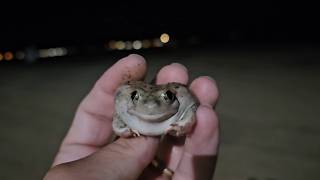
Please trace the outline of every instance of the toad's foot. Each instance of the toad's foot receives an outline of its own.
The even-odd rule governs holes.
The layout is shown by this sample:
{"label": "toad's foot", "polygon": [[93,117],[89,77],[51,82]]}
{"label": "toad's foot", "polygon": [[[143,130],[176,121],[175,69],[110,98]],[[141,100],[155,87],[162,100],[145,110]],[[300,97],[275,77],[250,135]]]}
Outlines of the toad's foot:
{"label": "toad's foot", "polygon": [[139,132],[137,130],[131,129],[130,130],[133,137],[140,137],[141,136]]}
{"label": "toad's foot", "polygon": [[166,134],[171,134],[169,135],[180,137],[178,136],[183,136],[185,134],[184,127],[179,125],[175,123],[173,124],[171,124],[170,127],[166,130]]}

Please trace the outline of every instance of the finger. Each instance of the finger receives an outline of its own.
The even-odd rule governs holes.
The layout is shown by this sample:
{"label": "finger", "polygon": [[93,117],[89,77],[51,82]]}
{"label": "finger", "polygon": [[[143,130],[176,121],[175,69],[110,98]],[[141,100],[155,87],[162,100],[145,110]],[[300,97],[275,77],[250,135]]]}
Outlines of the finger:
{"label": "finger", "polygon": [[216,85],[215,81],[210,78],[206,77],[200,77],[193,81],[190,86],[191,91],[195,94],[200,103],[200,105],[197,110],[196,115],[197,120],[196,123],[195,128],[192,134],[186,138],[185,146],[184,151],[178,166],[175,172],[174,179],[178,180],[181,179],[210,179],[215,167],[215,163],[218,151],[219,139],[218,117],[212,107],[216,104],[218,97],[218,89]]}
{"label": "finger", "polygon": [[114,142],[104,147],[99,151],[87,157],[82,159],[57,166],[52,171],[47,174],[46,179],[48,179],[60,173],[60,177],[56,177],[56,179],[68,179],[64,176],[66,171],[70,179],[124,179],[129,180],[138,179],[138,177],[146,167],[153,159],[157,148],[159,143],[159,139],[157,138],[139,136],[141,137],[126,139],[128,138],[121,138]]}
{"label": "finger", "polygon": [[[165,161],[167,167],[172,168],[170,169],[175,169],[179,161],[183,151],[183,147],[181,145],[181,141],[183,141],[183,138],[178,138],[166,136],[164,140],[161,143],[159,151],[159,159]],[[157,84],[164,84],[170,82],[176,82],[184,84],[188,84],[188,72],[186,67],[178,63],[173,63],[173,64],[163,67],[159,72],[156,79],[157,79]]]}
{"label": "finger", "polygon": [[106,143],[112,134],[112,119],[114,99],[114,92],[119,85],[129,80],[136,80],[141,79],[144,77],[146,70],[146,63],[143,57],[136,55],[131,55],[120,60],[105,72],[95,84],[92,90],[85,98],[80,105],[77,111],[73,122],[64,140],[56,157],[54,164],[58,164],[79,159],[88,155],[94,152]]}
{"label": "finger", "polygon": [[201,105],[205,105],[210,107],[214,107],[216,104],[218,100],[219,94],[218,88],[216,83],[215,80],[210,77],[206,76],[203,76],[196,79],[191,83],[190,88],[191,90],[195,95],[199,101]]}
{"label": "finger", "polygon": [[177,63],[172,63],[172,64],[165,66],[158,72],[156,79],[156,84],[165,84],[169,82],[176,82],[184,84],[187,84],[188,80],[188,72],[186,67],[181,64]]}
{"label": "finger", "polygon": [[176,168],[173,180],[204,179],[211,179],[213,175],[216,160],[217,156],[219,139],[218,120],[216,115],[214,111],[210,108],[208,106],[200,105],[198,109],[196,114],[197,122],[196,126],[192,134],[186,140],[183,154],[177,168]]}

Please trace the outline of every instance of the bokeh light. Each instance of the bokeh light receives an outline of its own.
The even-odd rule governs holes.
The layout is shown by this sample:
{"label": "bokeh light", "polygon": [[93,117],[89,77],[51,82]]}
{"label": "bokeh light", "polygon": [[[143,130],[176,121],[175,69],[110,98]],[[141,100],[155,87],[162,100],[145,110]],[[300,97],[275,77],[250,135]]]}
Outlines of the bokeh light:
{"label": "bokeh light", "polygon": [[142,47],[145,48],[150,48],[152,44],[150,40],[143,40],[142,43]]}
{"label": "bokeh light", "polygon": [[142,48],[142,42],[138,40],[137,40],[133,42],[133,48],[137,50]]}
{"label": "bokeh light", "polygon": [[60,49],[59,47],[61,54],[61,56],[67,55],[68,53],[68,49],[63,47],[61,47]]}
{"label": "bokeh light", "polygon": [[163,45],[164,44],[160,41],[161,40],[157,38],[153,40],[153,46],[156,47],[162,47]]}
{"label": "bokeh light", "polygon": [[112,40],[110,42],[109,40],[108,47],[111,49],[116,49],[116,41]]}
{"label": "bokeh light", "polygon": [[4,55],[4,59],[8,61],[11,61],[13,58],[13,53],[11,52],[6,52]]}
{"label": "bokeh light", "polygon": [[125,49],[125,42],[121,41],[117,41],[115,44],[116,49],[121,50]]}
{"label": "bokeh light", "polygon": [[47,49],[40,49],[39,52],[39,57],[41,58],[45,58],[49,57],[49,54]]}
{"label": "bokeh light", "polygon": [[162,35],[161,33],[160,40],[162,43],[168,43],[170,39],[170,37],[167,33],[163,33]]}
{"label": "bokeh light", "polygon": [[4,58],[2,54],[0,52],[0,60],[1,62]]}
{"label": "bokeh light", "polygon": [[40,49],[39,52],[39,57],[42,58],[54,57],[59,56],[63,56],[67,54],[68,53],[66,48],[62,47],[58,47],[60,48],[54,48],[44,49]]}

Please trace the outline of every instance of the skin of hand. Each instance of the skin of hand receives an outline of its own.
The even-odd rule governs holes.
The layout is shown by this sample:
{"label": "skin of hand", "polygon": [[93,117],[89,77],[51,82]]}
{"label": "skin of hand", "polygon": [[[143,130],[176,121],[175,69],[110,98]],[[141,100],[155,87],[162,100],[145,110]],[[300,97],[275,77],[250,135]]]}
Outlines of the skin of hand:
{"label": "skin of hand", "polygon": [[[95,180],[106,179],[117,180],[124,179],[128,180],[141,179],[170,179],[162,174],[160,170],[150,166],[151,161],[155,158],[156,154],[164,161],[165,166],[174,171],[173,180],[183,180],[212,179],[215,167],[218,152],[219,140],[219,127],[217,114],[214,108],[218,98],[218,89],[214,80],[206,76],[199,77],[192,81],[189,88],[199,100],[200,104],[197,110],[196,115],[197,120],[194,128],[191,134],[184,138],[167,137],[160,143],[159,138],[154,137],[120,138],[113,142],[108,144],[112,136],[112,117],[114,105],[114,92],[119,85],[129,80],[142,80],[145,76],[147,68],[146,62],[142,56],[133,54],[118,61],[101,76],[89,93],[80,104],[77,110],[72,124],[58,151],[52,166],[45,175],[44,180],[51,180],[62,179],[71,180],[75,179],[79,180],[86,179]],[[158,73],[156,79],[156,84],[164,84],[170,82],[188,83],[188,71],[182,64],[175,63],[162,67]]]}

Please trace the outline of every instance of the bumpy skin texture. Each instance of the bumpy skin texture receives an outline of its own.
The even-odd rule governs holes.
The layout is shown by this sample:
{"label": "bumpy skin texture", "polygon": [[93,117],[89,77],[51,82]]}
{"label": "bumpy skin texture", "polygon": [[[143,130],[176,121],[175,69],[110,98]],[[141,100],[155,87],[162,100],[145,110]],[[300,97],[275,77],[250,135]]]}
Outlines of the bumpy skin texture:
{"label": "bumpy skin texture", "polygon": [[178,83],[170,83],[163,85],[155,85],[147,84],[141,81],[132,81],[119,87],[116,92],[115,101],[115,112],[113,118],[113,130],[117,135],[122,137],[139,136],[140,134],[148,136],[158,136],[168,134],[175,136],[181,136],[189,133],[195,122],[195,114],[198,104],[195,98],[189,91],[185,85]]}

